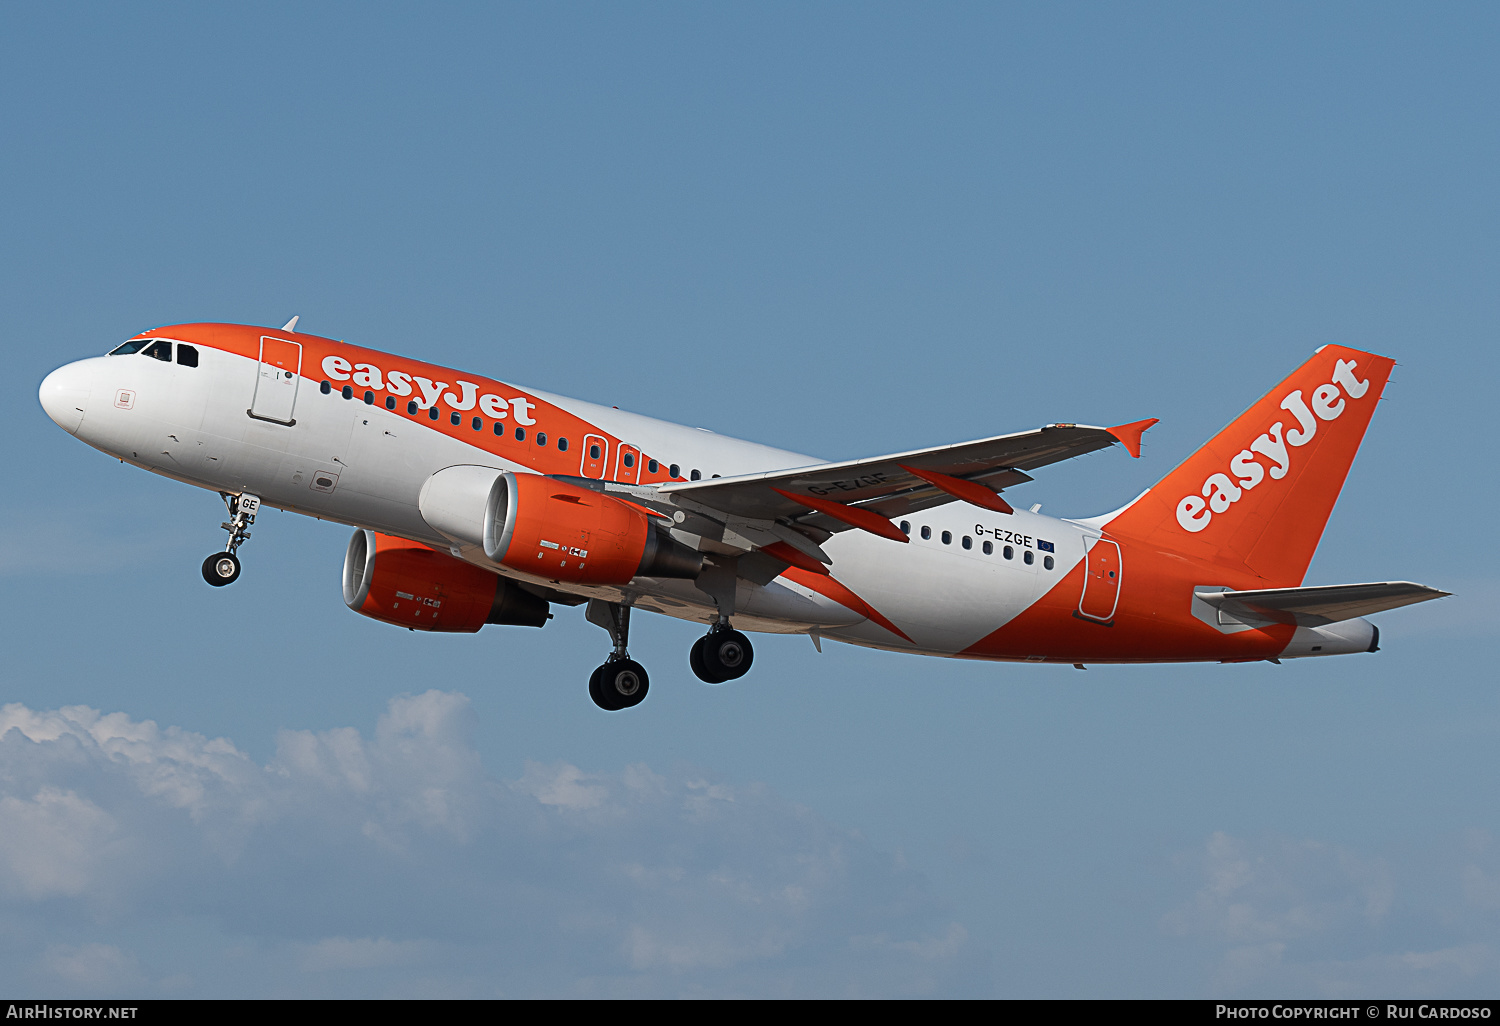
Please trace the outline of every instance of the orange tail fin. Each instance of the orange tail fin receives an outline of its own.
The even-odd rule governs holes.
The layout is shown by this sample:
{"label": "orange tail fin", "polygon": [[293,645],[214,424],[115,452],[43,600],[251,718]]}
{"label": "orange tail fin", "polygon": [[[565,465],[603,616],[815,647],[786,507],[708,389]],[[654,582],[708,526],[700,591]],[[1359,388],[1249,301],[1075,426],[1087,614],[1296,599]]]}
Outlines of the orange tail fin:
{"label": "orange tail fin", "polygon": [[1392,359],[1329,344],[1163,479],[1160,483],[1106,525],[1110,533],[1142,540],[1158,547],[1216,562],[1246,567],[1275,586],[1300,585],[1394,364]]}

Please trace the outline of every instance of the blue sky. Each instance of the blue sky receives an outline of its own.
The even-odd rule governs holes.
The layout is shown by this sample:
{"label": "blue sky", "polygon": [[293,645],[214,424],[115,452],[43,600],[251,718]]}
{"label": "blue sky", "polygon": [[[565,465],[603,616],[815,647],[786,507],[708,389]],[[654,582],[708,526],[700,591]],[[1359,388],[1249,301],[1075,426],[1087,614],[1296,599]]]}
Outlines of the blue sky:
{"label": "blue sky", "polygon": [[[1499,719],[1491,658],[1500,606],[1492,512],[1500,178],[1496,10],[1486,5],[320,5],[8,5],[0,13],[0,291],[7,313],[0,409],[10,485],[0,493],[0,618],[5,624],[0,750],[0,988],[11,994],[266,995],[1496,995],[1500,990],[1500,828],[1494,796]],[[203,319],[278,325],[295,313],[307,330],[830,458],[854,457],[1065,421],[1109,424],[1160,416],[1139,462],[1116,450],[1051,468],[1012,498],[1078,517],[1126,502],[1329,340],[1394,356],[1400,363],[1309,574],[1309,584],[1408,578],[1455,592],[1453,599],[1381,615],[1382,653],[1296,664],[1072,669],[927,660],[765,637],[745,681],[709,689],[685,665],[695,628],[652,616],[636,622],[631,651],[652,669],[652,698],[629,716],[597,713],[583,687],[608,644],[575,610],[538,631],[489,627],[474,637],[423,637],[357,618],[339,600],[345,529],[280,513],[261,517],[236,586],[209,593],[196,566],[221,540],[218,498],[108,461],[47,421],[34,391],[46,371],[154,325]]]}

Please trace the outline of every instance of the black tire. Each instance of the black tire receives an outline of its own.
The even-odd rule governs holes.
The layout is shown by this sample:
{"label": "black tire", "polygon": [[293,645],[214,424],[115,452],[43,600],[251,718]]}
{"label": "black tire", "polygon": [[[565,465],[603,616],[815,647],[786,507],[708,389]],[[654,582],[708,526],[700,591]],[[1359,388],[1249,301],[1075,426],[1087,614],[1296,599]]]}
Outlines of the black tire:
{"label": "black tire", "polygon": [[219,552],[211,555],[205,559],[202,565],[202,574],[205,581],[211,586],[220,587],[233,583],[241,574],[241,564],[236,554],[227,552]]}
{"label": "black tire", "polygon": [[643,701],[649,689],[649,680],[647,672],[641,664],[629,659],[610,660],[595,671],[597,686],[591,677],[591,695],[600,707],[609,711],[615,711],[633,707]]}
{"label": "black tire", "polygon": [[703,682],[716,685],[722,683],[724,678],[719,677],[710,672],[705,664],[703,655],[708,637],[704,636],[696,640],[690,649],[689,661],[692,672]]}
{"label": "black tire", "polygon": [[616,707],[611,705],[600,689],[600,683],[605,667],[601,665],[592,672],[589,682],[589,694],[591,698],[598,707],[607,711],[614,711]]}
{"label": "black tire", "polygon": [[730,629],[710,632],[703,640],[702,658],[705,669],[721,682],[737,679],[745,675],[751,667],[753,660],[753,648],[748,638],[741,632]]}

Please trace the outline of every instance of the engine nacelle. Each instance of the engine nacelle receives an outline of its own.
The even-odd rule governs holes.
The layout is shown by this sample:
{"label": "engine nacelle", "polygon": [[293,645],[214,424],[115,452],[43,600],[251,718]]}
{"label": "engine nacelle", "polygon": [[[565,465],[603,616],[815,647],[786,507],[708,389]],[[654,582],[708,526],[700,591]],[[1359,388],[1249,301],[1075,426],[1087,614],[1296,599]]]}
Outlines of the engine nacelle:
{"label": "engine nacelle", "polygon": [[497,478],[489,493],[483,517],[483,547],[487,558],[513,569],[562,582],[605,585],[623,584],[638,576],[696,579],[703,569],[703,555],[672,539],[642,508],[609,495],[539,475],[506,473]]}
{"label": "engine nacelle", "polygon": [[350,609],[383,622],[419,630],[445,632],[477,632],[485,623],[541,627],[549,617],[547,601],[521,588],[517,583],[422,544],[367,530],[356,530],[350,541],[343,570],[343,596]]}

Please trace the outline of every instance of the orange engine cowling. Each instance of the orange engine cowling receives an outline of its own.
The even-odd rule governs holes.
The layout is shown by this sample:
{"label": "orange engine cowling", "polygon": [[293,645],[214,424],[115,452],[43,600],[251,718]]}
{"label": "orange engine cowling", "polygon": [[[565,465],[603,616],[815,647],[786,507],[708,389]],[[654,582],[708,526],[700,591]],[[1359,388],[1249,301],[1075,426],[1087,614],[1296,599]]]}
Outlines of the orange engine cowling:
{"label": "orange engine cowling", "polygon": [[676,541],[652,523],[652,519],[641,507],[605,494],[535,474],[504,473],[490,492],[484,519],[484,547],[487,558],[525,573],[561,582],[588,584],[625,584],[636,576],[695,578],[702,571],[702,554]]}
{"label": "orange engine cowling", "polygon": [[344,602],[357,613],[391,624],[419,630],[445,632],[476,632],[487,623],[541,627],[549,617],[547,601],[521,588],[517,583],[422,544],[368,530],[357,530],[350,541],[343,570]]}

